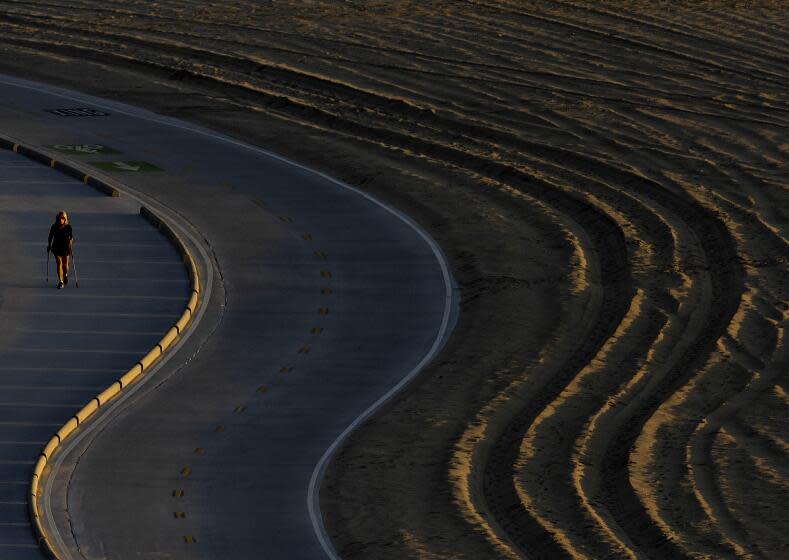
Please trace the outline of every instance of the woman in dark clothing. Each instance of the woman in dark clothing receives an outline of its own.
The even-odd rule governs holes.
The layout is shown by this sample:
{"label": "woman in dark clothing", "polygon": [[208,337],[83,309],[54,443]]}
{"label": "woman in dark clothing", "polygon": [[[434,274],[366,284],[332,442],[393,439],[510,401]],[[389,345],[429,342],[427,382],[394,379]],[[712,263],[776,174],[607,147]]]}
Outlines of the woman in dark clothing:
{"label": "woman in dark clothing", "polygon": [[73,239],[72,229],[68,222],[68,217],[65,211],[61,211],[56,215],[55,222],[51,227],[48,238],[48,243],[47,250],[52,252],[55,257],[56,264],[59,281],[57,288],[61,289],[68,283],[69,257],[72,253]]}

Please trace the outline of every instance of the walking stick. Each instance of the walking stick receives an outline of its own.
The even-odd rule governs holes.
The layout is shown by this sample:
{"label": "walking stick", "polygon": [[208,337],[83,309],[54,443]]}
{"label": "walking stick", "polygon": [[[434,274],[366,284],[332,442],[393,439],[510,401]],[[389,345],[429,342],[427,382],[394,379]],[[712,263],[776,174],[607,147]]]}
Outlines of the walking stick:
{"label": "walking stick", "polygon": [[79,288],[78,275],[76,258],[74,253],[72,251],[72,259],[74,267],[74,271],[76,288]]}

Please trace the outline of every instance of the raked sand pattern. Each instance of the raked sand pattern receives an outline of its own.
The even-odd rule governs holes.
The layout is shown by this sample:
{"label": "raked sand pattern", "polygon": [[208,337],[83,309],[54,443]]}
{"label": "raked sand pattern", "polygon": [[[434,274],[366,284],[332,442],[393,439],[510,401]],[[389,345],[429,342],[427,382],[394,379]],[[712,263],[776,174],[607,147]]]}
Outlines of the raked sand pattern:
{"label": "raked sand pattern", "polygon": [[327,527],[341,556],[352,558],[789,558],[789,361],[785,331],[789,306],[787,227],[789,131],[789,3],[777,1],[687,3],[632,1],[505,2],[251,2],[133,2],[76,0],[72,2],[0,2],[0,70],[59,83],[200,122],[311,164],[388,200],[418,219],[446,250],[461,291],[461,321],[440,359],[408,391],[354,435],[332,464],[322,494]]}

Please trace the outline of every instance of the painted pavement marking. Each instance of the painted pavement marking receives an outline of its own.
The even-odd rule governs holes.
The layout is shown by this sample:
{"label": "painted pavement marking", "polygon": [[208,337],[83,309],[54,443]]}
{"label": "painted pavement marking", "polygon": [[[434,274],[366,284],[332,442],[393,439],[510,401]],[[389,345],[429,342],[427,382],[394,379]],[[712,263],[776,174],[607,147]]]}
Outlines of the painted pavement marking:
{"label": "painted pavement marking", "polygon": [[162,169],[153,164],[143,161],[135,160],[133,161],[93,161],[88,163],[92,166],[106,171],[117,172],[149,172],[162,171]]}

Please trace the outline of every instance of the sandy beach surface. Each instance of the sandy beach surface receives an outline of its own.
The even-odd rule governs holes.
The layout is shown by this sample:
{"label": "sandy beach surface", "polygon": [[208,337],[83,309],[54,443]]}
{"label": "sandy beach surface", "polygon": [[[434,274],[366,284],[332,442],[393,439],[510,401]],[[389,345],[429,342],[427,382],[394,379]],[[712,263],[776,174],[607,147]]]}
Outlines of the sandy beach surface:
{"label": "sandy beach surface", "polygon": [[0,1],[0,72],[60,85],[143,107],[214,128],[329,173],[404,210],[432,234],[451,261],[462,299],[458,326],[440,358],[403,394],[349,439],[328,470],[322,494],[323,513],[336,549],[346,558],[789,558],[789,357],[785,335],[789,305],[787,227],[789,165],[789,3],[778,1],[433,1],[221,1],[217,2],[88,0]]}

